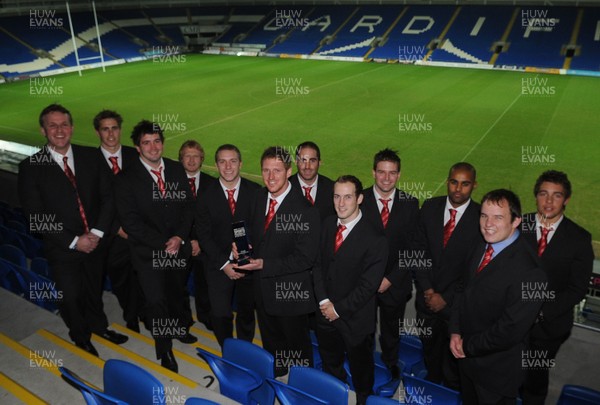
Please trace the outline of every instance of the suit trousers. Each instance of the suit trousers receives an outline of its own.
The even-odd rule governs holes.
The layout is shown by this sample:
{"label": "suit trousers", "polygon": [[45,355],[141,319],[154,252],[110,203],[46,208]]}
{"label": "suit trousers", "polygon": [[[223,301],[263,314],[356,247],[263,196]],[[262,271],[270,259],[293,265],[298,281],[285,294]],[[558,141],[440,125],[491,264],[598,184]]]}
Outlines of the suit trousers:
{"label": "suit trousers", "polygon": [[103,264],[104,250],[101,246],[82,260],[73,261],[53,260],[49,262],[52,277],[58,291],[62,291],[63,296],[58,305],[60,314],[69,330],[69,336],[76,343],[84,343],[89,341],[92,333],[101,334],[108,328],[108,321],[103,309],[102,295],[103,277]]}
{"label": "suit trousers", "polygon": [[459,364],[461,387],[461,396],[463,401],[463,405],[516,405],[516,398],[505,397],[500,394],[492,392],[479,385],[476,385],[460,368],[460,359]]}
{"label": "suit trousers", "polygon": [[374,338],[373,334],[365,335],[358,345],[349,347],[342,335],[339,331],[319,314],[317,314],[317,328],[316,330],[319,347],[319,353],[323,362],[323,371],[327,372],[346,384],[347,374],[344,368],[344,362],[347,355],[349,364],[352,380],[356,394],[364,398],[372,394],[374,379],[374,360],[373,356],[374,344]]}
{"label": "suit trousers", "polygon": [[194,297],[195,303],[196,317],[199,322],[206,323],[209,319],[211,306],[209,299],[209,290],[203,261],[199,257],[191,258],[191,269],[194,279],[194,288],[195,292]]}
{"label": "suit trousers", "polygon": [[263,347],[275,357],[275,376],[282,376],[288,373],[291,366],[296,366],[313,367],[312,344],[310,338],[308,318],[307,314],[288,316],[277,316],[268,314],[260,301],[257,306],[257,317],[263,343]]}
{"label": "suit trousers", "polygon": [[138,319],[143,319],[142,313],[143,301],[143,294],[132,265],[129,247],[127,241],[119,236],[114,236],[109,245],[106,263],[106,271],[111,283],[112,291],[116,296],[123,311],[123,319],[129,325],[138,324]]}
{"label": "suit trousers", "polygon": [[208,278],[209,290],[209,296],[211,303],[211,313],[210,317],[215,335],[222,348],[225,339],[233,337],[233,310],[232,301],[235,300],[237,311],[235,318],[236,334],[237,338],[250,342],[254,339],[256,325],[254,312],[255,308],[253,285],[252,276],[248,275],[235,281],[230,280],[222,271],[218,270],[221,273],[213,274]]}
{"label": "suit trousers", "polygon": [[[522,397],[524,405],[544,405],[548,391],[549,379],[549,368],[527,369],[525,382],[522,389]],[[550,340],[541,340],[530,337],[528,351],[535,351],[539,353],[543,352],[547,355],[544,360],[554,360],[560,347],[569,336],[570,333],[562,337]]]}
{"label": "suit trousers", "polygon": [[420,337],[423,347],[425,364],[428,372],[426,379],[437,384],[444,384],[445,386],[455,390],[460,390],[460,380],[457,362],[449,348],[450,341],[447,321],[439,316],[417,312],[418,324],[424,328]]}
{"label": "suit trousers", "polygon": [[[377,293],[378,301],[379,313],[380,333],[379,340],[382,352],[381,357],[385,365],[389,368],[397,364],[398,362],[400,338],[400,321],[404,316],[406,303],[403,299],[402,303],[390,305],[389,300],[384,301],[380,298],[381,294]],[[389,290],[382,294],[390,293]]]}
{"label": "suit trousers", "polygon": [[145,306],[144,313],[152,335],[155,340],[155,347],[158,360],[172,348],[172,339],[186,335],[189,325],[189,321],[185,315],[185,307],[183,298],[185,291],[183,287],[188,275],[186,268],[177,268],[161,269],[149,267],[138,269],[138,278],[145,297]]}

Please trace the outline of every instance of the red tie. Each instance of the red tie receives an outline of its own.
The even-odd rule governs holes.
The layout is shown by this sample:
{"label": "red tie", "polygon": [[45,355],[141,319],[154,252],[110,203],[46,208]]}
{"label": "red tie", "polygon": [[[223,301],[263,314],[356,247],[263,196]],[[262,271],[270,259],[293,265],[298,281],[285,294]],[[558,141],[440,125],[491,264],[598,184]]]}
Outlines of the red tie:
{"label": "red tie", "polygon": [[541,237],[538,242],[538,256],[541,257],[547,246],[548,242],[547,238],[549,233],[552,229],[553,228],[549,228],[541,227]]}
{"label": "red tie", "polygon": [[65,156],[63,158],[64,167],[64,171],[69,180],[74,188],[79,210],[80,216],[82,220],[84,227],[85,233],[89,232],[89,228],[86,216],[83,205],[78,192],[76,181],[74,174],[69,166],[67,162],[69,157]]}
{"label": "red tie", "polygon": [[159,170],[151,170],[152,173],[157,176],[157,180],[159,191],[163,198],[166,194],[166,190],[165,183],[161,175],[162,167],[159,167]]}
{"label": "red tie", "polygon": [[381,218],[383,225],[384,228],[386,228],[389,220],[389,211],[388,204],[391,199],[379,199],[383,205],[383,207],[381,211]]}
{"label": "red tie", "polygon": [[494,252],[493,248],[492,248],[491,244],[488,244],[488,245],[483,258],[478,268],[477,269],[477,273],[480,273],[489,263],[492,259],[492,256]]}
{"label": "red tie", "polygon": [[334,253],[334,254],[337,253],[343,242],[343,237],[342,233],[347,229],[345,225],[339,224],[337,230],[335,238]]}
{"label": "red tie", "polygon": [[265,234],[271,222],[275,215],[275,206],[278,202],[274,199],[270,199],[270,202],[268,211],[265,222],[264,230]]}
{"label": "red tie", "polygon": [[234,198],[235,188],[233,189],[226,190],[228,195],[228,200],[229,206],[232,216],[234,216],[236,207],[236,202]]}
{"label": "red tie", "polygon": [[308,187],[309,186],[305,186],[301,187],[305,190],[305,196],[307,200],[312,204],[310,205],[314,205],[314,200],[311,195],[312,186]]}
{"label": "red tie", "polygon": [[189,177],[188,179],[191,191],[194,198],[196,198],[196,192],[195,177]]}
{"label": "red tie", "polygon": [[455,227],[455,219],[457,211],[454,209],[449,209],[450,214],[450,218],[449,220],[445,225],[443,231],[443,246],[446,247],[448,241]]}
{"label": "red tie", "polygon": [[109,159],[112,164],[112,171],[114,175],[118,174],[120,171],[119,164],[118,166],[117,160],[118,162],[118,157],[116,156],[113,156],[109,157]]}

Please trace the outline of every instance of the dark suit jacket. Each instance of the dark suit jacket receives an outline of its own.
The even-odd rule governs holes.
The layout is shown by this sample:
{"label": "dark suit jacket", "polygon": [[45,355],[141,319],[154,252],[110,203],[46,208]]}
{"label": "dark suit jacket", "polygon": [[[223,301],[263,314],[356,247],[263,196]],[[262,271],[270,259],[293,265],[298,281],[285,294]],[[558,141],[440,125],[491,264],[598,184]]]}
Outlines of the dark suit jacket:
{"label": "dark suit jacket", "polygon": [[[18,187],[21,204],[25,214],[33,222],[38,223],[42,221],[56,223],[58,231],[41,231],[44,242],[44,252],[49,261],[60,260],[76,261],[85,259],[88,255],[68,248],[74,238],[84,233],[84,225],[80,215],[75,190],[64,172],[63,167],[55,162],[45,147],[41,151],[22,161],[19,165]],[[108,235],[114,214],[114,210],[110,184],[111,179],[102,168],[94,148],[76,145],[71,145],[73,153],[77,189],[85,212],[89,228],[95,228]],[[103,237],[101,245],[105,243]]]}
{"label": "dark suit jacket", "polygon": [[116,204],[123,227],[128,236],[132,254],[132,261],[136,268],[148,268],[152,267],[153,254],[159,251],[164,251],[166,242],[173,236],[178,236],[184,240],[177,258],[186,258],[190,256],[191,250],[189,239],[193,216],[192,209],[192,196],[184,169],[180,163],[163,157],[164,165],[164,179],[166,184],[167,194],[165,198],[161,198],[157,185],[139,159],[134,165],[116,177],[115,190]]}
{"label": "dark suit jacket", "polygon": [[522,360],[528,333],[533,325],[542,303],[537,297],[530,299],[528,294],[533,289],[537,289],[546,279],[535,254],[521,235],[517,240],[503,250],[477,275],[476,270],[484,254],[486,246],[485,242],[479,243],[473,250],[467,271],[464,291],[455,299],[448,332],[460,334],[463,339],[463,348],[466,358],[459,360],[460,367],[475,383],[493,392],[509,397],[516,397],[524,376]]}
{"label": "dark suit jacket", "polygon": [[[139,160],[139,154],[135,148],[127,146],[122,145],[121,148],[122,158],[122,162],[120,162],[121,171],[119,174],[131,167]],[[114,175],[112,171],[112,165],[110,166],[108,165],[109,161],[105,159],[105,158],[99,146],[97,149],[98,152],[98,156],[101,161],[101,166],[105,171],[107,175],[111,180],[111,186],[114,187]],[[113,222],[111,226],[111,236],[116,235],[120,226],[120,221],[117,214],[115,216]],[[116,214],[116,206],[115,208],[115,212]]]}
{"label": "dark suit jacket", "polygon": [[415,239],[415,261],[424,260],[423,266],[418,266],[415,271],[415,282],[417,290],[416,307],[419,312],[429,315],[435,314],[425,306],[423,291],[432,288],[443,297],[447,305],[439,314],[445,318],[449,318],[455,293],[463,277],[464,271],[467,266],[470,252],[474,245],[482,241],[479,225],[480,205],[472,200],[455,228],[445,248],[443,242],[444,214],[447,196],[426,200],[421,208],[417,235]]}
{"label": "dark suit jacket", "polygon": [[[542,309],[544,321],[536,324],[531,333],[532,338],[545,339],[566,338],[573,326],[573,307],[583,299],[587,291],[593,268],[594,255],[591,242],[591,234],[568,218],[564,217],[541,257],[542,267],[546,274],[549,284],[549,290],[555,294],[555,298],[544,302]],[[524,238],[537,253],[537,239],[535,225],[535,212],[524,216],[521,228]]]}
{"label": "dark suit jacket", "polygon": [[316,262],[319,248],[320,220],[318,211],[303,197],[291,190],[279,207],[268,229],[264,233],[265,211],[267,206],[268,192],[264,187],[256,193],[252,211],[252,220],[250,228],[250,236],[254,251],[254,257],[263,259],[263,269],[258,271],[254,277],[255,293],[258,303],[262,303],[268,315],[283,316],[295,316],[314,312],[315,305],[311,271]]}
{"label": "dark suit jacket", "polygon": [[409,269],[405,266],[401,266],[399,253],[410,251],[417,225],[419,208],[417,199],[401,190],[396,190],[395,199],[390,214],[387,226],[384,230],[372,186],[363,191],[364,197],[361,206],[361,210],[366,218],[377,230],[385,235],[388,243],[388,256],[385,277],[393,284],[384,294],[379,294],[379,298],[388,305],[395,305],[406,302],[410,297],[412,289],[412,276]]}
{"label": "dark suit jacket", "polygon": [[[382,232],[377,229],[363,216],[347,236],[338,251],[334,255],[334,247],[337,228],[337,216],[330,216],[324,221],[321,235],[320,260],[313,273],[317,303],[327,298],[334,304],[335,311],[341,317],[332,323],[340,332],[347,343],[351,346],[358,344],[366,335],[374,333],[376,322],[376,295],[386,269],[388,250],[388,245]],[[323,317],[319,312],[316,316]]]}
{"label": "dark suit jacket", "polygon": [[[322,221],[329,216],[336,214],[333,203],[333,190],[334,182],[326,176],[319,174],[317,182],[317,192],[314,205],[319,211],[320,217]],[[289,180],[295,192],[299,193],[305,199],[305,192],[300,185],[297,173],[289,177]]]}
{"label": "dark suit jacket", "polygon": [[239,189],[236,204],[235,214],[232,216],[228,201],[218,180],[214,181],[202,194],[195,205],[195,212],[196,216],[195,223],[196,233],[200,245],[204,254],[203,258],[209,273],[217,271],[229,260],[233,242],[232,223],[245,220],[247,228],[251,223],[251,208],[254,201],[256,192],[261,187],[256,183],[242,178]]}

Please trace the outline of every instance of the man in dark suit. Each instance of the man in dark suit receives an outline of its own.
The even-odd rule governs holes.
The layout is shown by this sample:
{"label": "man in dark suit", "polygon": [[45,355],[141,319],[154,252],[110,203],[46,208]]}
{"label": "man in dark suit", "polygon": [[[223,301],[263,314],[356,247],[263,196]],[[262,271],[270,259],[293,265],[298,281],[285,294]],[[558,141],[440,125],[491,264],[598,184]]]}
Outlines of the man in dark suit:
{"label": "man in dark suit", "polygon": [[187,275],[187,263],[191,254],[191,246],[189,238],[193,216],[191,190],[184,170],[179,163],[162,157],[164,136],[158,124],[143,120],[134,127],[131,137],[140,155],[138,162],[116,178],[116,204],[123,228],[128,235],[134,268],[137,270],[139,280],[146,302],[144,313],[155,341],[156,354],[162,366],[177,373],[178,367],[172,351],[172,339],[185,336],[189,333],[187,320],[182,317],[184,310],[184,285]]}
{"label": "man in dark suit", "polygon": [[475,244],[481,241],[481,234],[479,230],[479,204],[471,200],[471,194],[477,185],[475,168],[469,163],[461,162],[453,165],[449,171],[447,181],[447,196],[434,197],[425,201],[421,209],[418,231],[415,243],[416,256],[424,259],[424,265],[415,269],[415,283],[417,291],[415,303],[417,314],[417,330],[422,341],[428,380],[457,390],[460,386],[457,364],[449,349],[448,323],[455,294],[462,279],[470,251]]}
{"label": "man in dark suit", "polygon": [[47,141],[42,150],[19,163],[18,189],[23,210],[29,219],[31,228],[52,230],[42,233],[45,255],[49,262],[56,288],[63,293],[63,299],[59,303],[60,314],[69,329],[69,336],[79,347],[97,356],[97,352],[90,340],[91,332],[118,344],[126,342],[128,337],[107,329],[108,322],[103,310],[102,295],[102,279],[105,250],[105,234],[109,232],[114,213],[109,177],[101,166],[95,149],[71,144],[73,125],[71,113],[61,105],[53,104],[46,107],[39,116],[40,131]]}
{"label": "man in dark suit", "polygon": [[527,355],[526,348],[527,334],[534,322],[542,304],[539,295],[548,287],[534,252],[520,234],[518,228],[521,222],[521,206],[518,197],[509,190],[500,189],[488,192],[481,201],[480,230],[485,241],[475,245],[467,271],[464,291],[454,301],[449,329],[451,334],[450,348],[459,365],[463,404],[516,404],[516,397],[524,376],[523,362]]}
{"label": "man in dark suit", "polygon": [[374,334],[376,326],[376,295],[387,266],[388,245],[382,232],[372,225],[363,215],[359,206],[363,199],[361,182],[355,177],[348,175],[339,177],[334,185],[333,199],[337,217],[328,217],[322,226],[320,260],[313,273],[316,299],[319,303],[320,314],[317,314],[317,336],[320,354],[323,361],[323,370],[345,382],[347,377],[344,368],[344,361],[347,354],[357,397],[357,404],[365,404],[367,398],[372,392],[374,380]]}
{"label": "man in dark suit", "polygon": [[560,347],[570,335],[573,322],[573,307],[579,303],[586,294],[593,268],[594,255],[591,243],[591,234],[565,216],[564,212],[571,196],[572,191],[571,184],[566,174],[558,171],[551,170],[543,173],[538,177],[534,187],[537,212],[524,216],[522,227],[523,237],[537,252],[548,280],[551,294],[542,306],[538,320],[531,331],[529,341],[529,350],[543,360],[539,367],[528,367],[522,397],[525,404],[544,404],[548,389],[549,377],[549,368],[554,367],[556,355]]}
{"label": "man in dark suit", "polygon": [[275,356],[275,374],[279,376],[287,373],[290,366],[312,366],[312,349],[309,332],[308,315],[315,311],[315,303],[311,272],[317,258],[319,242],[320,220],[318,211],[302,196],[292,191],[288,178],[291,174],[291,159],[289,153],[281,147],[269,147],[263,153],[261,159],[262,176],[266,188],[257,191],[253,207],[250,228],[250,237],[254,251],[254,257],[249,264],[238,267],[243,270],[254,271],[254,286],[258,321],[264,348]]}
{"label": "man in dark suit", "polygon": [[[105,270],[110,280],[112,291],[116,296],[123,311],[123,317],[128,328],[139,333],[139,320],[142,316],[143,298],[139,284],[131,262],[131,257],[127,240],[127,235],[123,230],[117,215],[115,215],[110,232],[107,236],[107,255],[105,265]],[[138,154],[135,148],[121,145],[120,139],[123,119],[117,112],[109,110],[102,110],[93,118],[93,125],[101,143],[98,149],[100,158],[105,163],[101,165],[111,179],[122,171],[132,166],[138,159]]]}
{"label": "man in dark suit", "polygon": [[235,294],[237,305],[237,314],[235,319],[237,338],[252,342],[255,332],[253,273],[246,274],[237,272],[233,269],[234,265],[230,260],[233,238],[232,223],[243,221],[250,225],[251,207],[257,190],[261,187],[254,182],[241,178],[242,158],[241,153],[235,145],[226,144],[218,147],[214,157],[219,174],[218,181],[212,184],[202,195],[196,205],[196,233],[202,249],[209,289],[208,290],[211,306],[211,319],[215,335],[222,348],[226,338],[233,338],[233,317],[232,302]]}
{"label": "man in dark suit", "polygon": [[[197,200],[202,193],[215,181],[215,178],[201,171],[205,156],[204,148],[196,140],[187,140],[181,146],[179,152],[179,160],[182,164],[186,172],[191,190],[193,199]],[[192,258],[190,261],[190,271],[193,277],[195,294],[194,299],[197,318],[199,322],[204,324],[207,329],[212,330],[210,318],[210,304],[208,296],[208,286],[203,262],[200,257],[201,251],[197,238],[192,227],[191,246],[192,244]],[[193,323],[189,302],[186,302],[186,315],[188,318],[191,326]],[[182,341],[185,343],[194,343],[198,338],[189,334]],[[187,292],[187,284],[185,287]]]}
{"label": "man in dark suit", "polygon": [[302,195],[313,205],[318,209],[322,222],[326,217],[336,214],[332,203],[333,185],[333,181],[327,177],[319,173],[321,161],[320,148],[313,142],[307,141],[300,144],[296,149],[296,164],[298,169],[297,173],[289,178],[289,180],[294,190]]}
{"label": "man in dark suit", "polygon": [[409,252],[416,228],[418,219],[418,200],[401,190],[396,188],[401,172],[401,161],[396,151],[385,149],[376,153],[374,157],[373,169],[374,185],[364,191],[364,197],[361,207],[366,219],[372,223],[387,238],[389,254],[385,274],[377,291],[377,302],[380,312],[380,343],[382,352],[381,359],[391,372],[393,378],[398,379],[400,373],[397,364],[398,360],[400,336],[400,320],[404,318],[405,306],[412,293],[412,279],[410,271],[406,266],[401,265],[400,258],[403,252]]}

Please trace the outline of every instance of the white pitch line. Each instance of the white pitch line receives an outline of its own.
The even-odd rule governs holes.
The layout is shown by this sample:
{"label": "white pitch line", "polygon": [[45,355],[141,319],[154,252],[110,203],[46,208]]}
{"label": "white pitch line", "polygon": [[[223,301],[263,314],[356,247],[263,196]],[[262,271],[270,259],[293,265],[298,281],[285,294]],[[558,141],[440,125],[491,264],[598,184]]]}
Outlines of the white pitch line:
{"label": "white pitch line", "polygon": [[[518,95],[496,120],[488,129],[471,148],[467,153],[460,161],[462,162],[466,161],[467,158],[477,147],[486,137],[491,131],[518,100],[521,97],[522,93],[519,93]],[[445,184],[445,180],[443,180],[434,191],[432,195],[436,195],[437,191]]]}
{"label": "white pitch line", "polygon": [[[221,119],[201,126],[179,134],[165,138],[169,140],[198,131],[199,130],[225,122],[270,106],[292,99],[286,97],[248,110],[235,114],[225,117]],[[319,90],[329,86],[334,85],[359,76],[363,75],[367,73],[371,73],[386,67],[389,65],[383,65],[383,66],[367,71],[356,74],[352,76],[347,77],[343,79],[322,85],[310,90],[313,91]]]}

